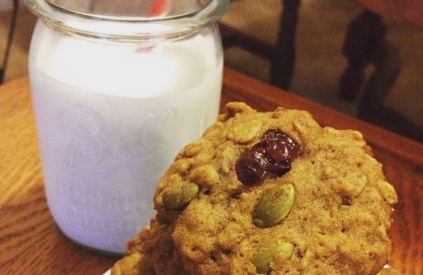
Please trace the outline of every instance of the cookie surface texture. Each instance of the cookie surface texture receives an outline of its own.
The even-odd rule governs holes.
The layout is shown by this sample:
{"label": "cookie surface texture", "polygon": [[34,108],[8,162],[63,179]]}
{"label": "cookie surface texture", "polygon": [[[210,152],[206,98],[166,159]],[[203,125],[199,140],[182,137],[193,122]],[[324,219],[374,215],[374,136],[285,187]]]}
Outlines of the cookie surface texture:
{"label": "cookie surface texture", "polygon": [[[389,260],[392,248],[388,233],[391,222],[392,204],[396,203],[397,196],[393,188],[384,177],[381,164],[373,158],[371,149],[365,142],[359,132],[351,130],[336,130],[332,128],[319,126],[308,112],[279,108],[272,112],[257,112],[244,103],[227,103],[226,113],[221,115],[216,123],[208,129],[201,138],[182,149],[158,185],[154,201],[157,214],[152,220],[151,225],[141,231],[140,235],[128,243],[127,256],[113,267],[114,274],[332,274],[377,274]],[[299,155],[289,163],[290,170],[281,174],[264,172],[262,179],[253,185],[245,185],[238,178],[236,168],[237,162],[244,152],[258,148],[267,130],[276,130],[287,134],[299,146]],[[274,160],[267,160],[256,165],[258,170],[269,163],[275,165]]]}

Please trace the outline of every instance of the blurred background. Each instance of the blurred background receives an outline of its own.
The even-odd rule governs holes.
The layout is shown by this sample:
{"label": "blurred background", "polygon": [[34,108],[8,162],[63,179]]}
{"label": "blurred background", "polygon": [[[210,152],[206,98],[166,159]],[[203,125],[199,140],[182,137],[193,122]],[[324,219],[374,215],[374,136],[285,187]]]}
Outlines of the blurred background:
{"label": "blurred background", "polygon": [[[340,77],[347,66],[347,60],[342,54],[342,47],[349,22],[360,14],[362,7],[350,0],[302,0],[298,12],[298,22],[296,26],[296,61],[289,91],[350,115],[357,116],[357,101],[345,101],[340,99],[338,94]],[[396,129],[401,134],[407,135],[421,142],[418,136],[413,136],[412,132],[420,131],[423,127],[423,29],[407,23],[384,19],[387,26],[387,39],[398,49],[401,59],[402,66],[394,86],[384,104],[399,113],[410,122],[408,133],[400,129]],[[282,0],[233,0],[229,12],[221,19],[221,23],[266,44],[271,45],[276,43],[279,29],[279,23],[282,10]],[[36,21],[36,17],[28,11],[20,0],[14,34],[4,77],[5,82],[27,75],[28,54],[31,37]],[[262,81],[269,82],[270,61],[237,45],[225,47],[225,65]],[[6,0],[0,0],[0,61],[3,61],[4,54],[6,47],[12,13],[12,1]],[[369,66],[366,70],[366,75],[371,76],[373,68]],[[382,122],[379,126],[386,127]]]}

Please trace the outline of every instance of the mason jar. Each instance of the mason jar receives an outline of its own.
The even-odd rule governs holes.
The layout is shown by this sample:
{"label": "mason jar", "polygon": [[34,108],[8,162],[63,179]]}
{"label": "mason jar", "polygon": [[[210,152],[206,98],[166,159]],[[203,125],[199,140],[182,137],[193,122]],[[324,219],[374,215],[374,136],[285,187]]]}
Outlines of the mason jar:
{"label": "mason jar", "polygon": [[29,59],[29,75],[48,206],[58,226],[68,238],[84,246],[109,253],[123,253],[127,240],[137,234],[142,227],[148,225],[154,215],[153,196],[158,182],[182,147],[201,136],[207,127],[215,122],[218,114],[222,80],[223,55],[220,36],[216,21],[225,13],[229,5],[228,0],[186,0],[182,1],[162,0],[133,1],[81,0],[25,0],[26,5],[39,17],[32,38]]}

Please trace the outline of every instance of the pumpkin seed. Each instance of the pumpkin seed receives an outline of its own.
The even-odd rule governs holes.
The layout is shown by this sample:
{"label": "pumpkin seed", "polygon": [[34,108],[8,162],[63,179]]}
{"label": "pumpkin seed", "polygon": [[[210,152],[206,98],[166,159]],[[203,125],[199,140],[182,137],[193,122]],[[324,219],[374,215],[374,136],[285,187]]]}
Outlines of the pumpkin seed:
{"label": "pumpkin seed", "polygon": [[164,209],[169,210],[173,210],[180,209],[184,207],[195,197],[199,190],[199,188],[197,184],[190,182],[182,184],[179,188],[169,188],[165,190],[162,196],[163,205]]}
{"label": "pumpkin seed", "polygon": [[253,220],[255,225],[262,228],[270,227],[277,224],[283,220],[289,213],[293,205],[294,201],[294,188],[292,184],[288,183],[287,184],[279,185],[268,190],[265,193],[260,199],[254,209],[253,214]]}
{"label": "pumpkin seed", "polygon": [[273,259],[277,256],[284,260],[288,260],[291,256],[295,247],[290,243],[284,242],[269,246],[258,252],[252,257],[251,262],[255,265],[257,273],[268,273],[271,269],[271,263]]}

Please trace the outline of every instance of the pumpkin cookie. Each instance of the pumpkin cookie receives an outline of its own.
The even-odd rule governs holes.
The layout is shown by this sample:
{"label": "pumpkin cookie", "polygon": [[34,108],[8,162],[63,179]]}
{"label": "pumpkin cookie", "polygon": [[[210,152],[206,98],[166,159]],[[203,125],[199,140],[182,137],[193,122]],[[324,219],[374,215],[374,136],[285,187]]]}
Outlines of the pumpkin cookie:
{"label": "pumpkin cookie", "polygon": [[143,229],[139,235],[128,243],[126,257],[116,263],[112,270],[113,274],[320,274],[377,274],[389,260],[392,248],[387,232],[391,223],[392,204],[396,203],[397,196],[393,187],[385,180],[381,164],[373,158],[371,148],[367,145],[359,132],[319,126],[308,112],[279,108],[272,112],[260,113],[242,103],[228,103],[224,114],[204,133],[203,137],[182,149],[158,185],[154,201],[157,214],[152,220],[150,226]]}

